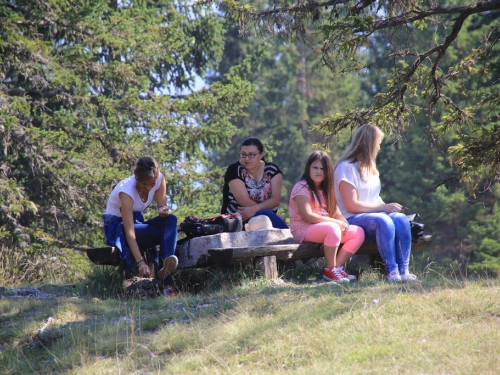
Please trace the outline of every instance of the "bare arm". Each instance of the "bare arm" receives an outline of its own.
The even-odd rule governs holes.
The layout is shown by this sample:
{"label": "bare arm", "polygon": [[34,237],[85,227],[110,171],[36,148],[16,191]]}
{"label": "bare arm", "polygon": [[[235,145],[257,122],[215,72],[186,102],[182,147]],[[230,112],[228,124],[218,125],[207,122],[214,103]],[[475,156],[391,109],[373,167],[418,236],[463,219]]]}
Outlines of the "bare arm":
{"label": "bare arm", "polygon": [[259,208],[270,208],[272,209],[280,205],[281,200],[282,182],[282,174],[277,174],[271,179],[272,195],[270,199],[262,203],[261,202],[262,207]]}
{"label": "bare arm", "polygon": [[157,203],[159,216],[161,217],[165,217],[169,215],[169,209],[167,205],[166,204],[166,182],[164,177],[162,174],[162,181],[161,181],[159,189],[155,192],[155,199]]}
{"label": "bare arm", "polygon": [[238,179],[232,179],[228,184],[231,192],[237,201],[239,206],[243,207],[250,206],[258,204],[250,198],[244,182]]}
{"label": "bare arm", "polygon": [[231,180],[228,185],[235,198],[238,203],[243,220],[247,220],[255,215],[256,212],[264,208],[273,209],[279,205],[281,200],[282,174],[278,174],[271,179],[272,194],[271,198],[261,203],[258,203],[252,200],[248,194],[244,182],[238,179]]}
{"label": "bare arm", "polygon": [[401,212],[402,206],[398,203],[372,203],[364,202],[359,200],[356,188],[351,184],[345,181],[341,181],[339,185],[340,193],[345,206],[349,212],[356,213],[384,212]]}
{"label": "bare arm", "polygon": [[346,218],[344,216],[341,212],[338,206],[336,206],[335,214],[333,216],[334,219],[337,219],[343,222],[347,223],[347,225],[349,225]]}
{"label": "bare arm", "polygon": [[131,252],[134,259],[138,264],[139,274],[146,277],[150,276],[150,269],[145,261],[140,261],[144,259],[143,258],[140,252],[137,242],[135,232],[133,214],[133,200],[128,194],[121,192],[119,195],[121,203],[121,208],[122,216],[126,239]]}
{"label": "bare arm", "polygon": [[313,212],[310,201],[310,197],[302,195],[296,195],[293,199],[297,204],[297,206],[299,213],[304,220],[309,223],[312,224],[323,222],[333,222],[339,225],[341,229],[348,228],[348,224],[345,222],[345,218],[338,212],[342,218],[334,218],[327,216],[323,216],[319,214]]}

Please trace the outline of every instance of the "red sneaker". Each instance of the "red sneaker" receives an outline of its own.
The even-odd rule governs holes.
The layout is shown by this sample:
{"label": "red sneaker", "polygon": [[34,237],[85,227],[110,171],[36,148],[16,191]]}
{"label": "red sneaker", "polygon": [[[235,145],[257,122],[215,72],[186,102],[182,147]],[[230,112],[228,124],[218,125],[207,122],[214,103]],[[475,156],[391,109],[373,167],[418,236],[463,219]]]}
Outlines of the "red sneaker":
{"label": "red sneaker", "polygon": [[322,275],[325,280],[332,281],[339,283],[349,282],[349,279],[345,278],[340,274],[339,269],[340,268],[335,268],[333,267],[329,269],[325,268],[324,267],[323,274],[324,275]]}
{"label": "red sneaker", "polygon": [[349,274],[344,271],[343,267],[339,267],[339,273],[343,276],[341,277],[346,278],[351,281],[352,280],[356,280],[356,276],[354,275]]}
{"label": "red sneaker", "polygon": [[170,297],[174,297],[178,296],[179,292],[175,287],[170,285],[166,285],[163,290],[162,293],[164,296]]}

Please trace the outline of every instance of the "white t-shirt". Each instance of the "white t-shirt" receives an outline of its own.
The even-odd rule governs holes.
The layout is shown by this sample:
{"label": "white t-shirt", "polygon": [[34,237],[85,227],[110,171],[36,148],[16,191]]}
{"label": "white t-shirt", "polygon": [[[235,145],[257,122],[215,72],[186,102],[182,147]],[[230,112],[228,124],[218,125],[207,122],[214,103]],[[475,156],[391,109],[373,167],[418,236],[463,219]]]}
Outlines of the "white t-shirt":
{"label": "white t-shirt", "polygon": [[342,199],[339,188],[340,182],[345,181],[355,187],[357,191],[359,201],[370,203],[384,203],[380,197],[381,185],[379,175],[374,175],[370,173],[366,182],[362,180],[358,170],[358,162],[354,163],[347,161],[343,161],[336,167],[334,174],[335,195],[337,204],[342,214],[347,218],[355,214],[348,211]]}
{"label": "white t-shirt", "polygon": [[112,191],[107,203],[106,214],[122,217],[121,210],[121,203],[119,195],[122,192],[130,196],[133,200],[133,212],[143,212],[151,203],[154,197],[155,193],[160,187],[163,176],[161,171],[154,187],[149,192],[147,202],[142,202],[136,187],[137,182],[135,176],[133,175],[119,182]]}

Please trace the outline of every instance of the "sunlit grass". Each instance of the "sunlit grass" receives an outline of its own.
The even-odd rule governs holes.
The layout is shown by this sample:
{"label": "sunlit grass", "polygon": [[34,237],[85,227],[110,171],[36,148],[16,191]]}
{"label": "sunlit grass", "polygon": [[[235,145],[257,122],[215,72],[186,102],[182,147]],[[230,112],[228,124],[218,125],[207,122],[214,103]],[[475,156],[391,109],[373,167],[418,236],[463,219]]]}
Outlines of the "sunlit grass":
{"label": "sunlit grass", "polygon": [[[446,276],[438,270],[427,270],[422,283],[388,285],[377,272],[364,272],[359,281],[344,286],[313,280],[270,285],[261,279],[248,277],[229,288],[196,295],[185,293],[175,298],[160,298],[151,300],[71,297],[42,300],[4,299],[0,301],[0,374],[71,372],[75,374],[137,373],[220,374],[315,374],[319,373],[346,374],[463,374],[468,373],[495,374],[500,366],[500,330],[496,329],[500,315],[499,281],[493,278],[465,279],[458,276]],[[50,318],[54,319],[43,334],[35,334]]]}

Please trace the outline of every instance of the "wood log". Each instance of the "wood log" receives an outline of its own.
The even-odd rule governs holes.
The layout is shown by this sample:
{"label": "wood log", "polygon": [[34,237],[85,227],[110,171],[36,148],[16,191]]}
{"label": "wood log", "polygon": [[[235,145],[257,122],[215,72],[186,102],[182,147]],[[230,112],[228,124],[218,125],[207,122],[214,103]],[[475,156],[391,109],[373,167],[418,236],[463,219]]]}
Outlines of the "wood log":
{"label": "wood log", "polygon": [[[238,247],[219,249],[209,249],[208,253],[213,261],[217,266],[226,266],[240,264],[251,263],[257,257],[264,257],[274,255],[278,261],[284,261],[323,257],[323,251],[322,244],[312,243],[303,243],[301,244],[271,245],[248,247]],[[374,240],[373,242],[365,242],[356,253],[362,255],[374,255],[378,254],[378,249]],[[420,250],[429,247],[432,241],[432,236],[427,235],[420,238],[418,242],[412,244],[412,250]]]}
{"label": "wood log", "polygon": [[[229,247],[225,248],[203,249],[203,252],[199,252],[197,259],[190,259],[188,264],[183,264],[183,258],[179,256],[179,268],[200,267],[206,267],[214,264],[220,267],[225,267],[236,264],[240,264],[251,263],[257,257],[275,256],[277,261],[287,262],[285,261],[323,257],[323,252],[322,245],[314,243],[271,245],[245,247]],[[119,250],[114,247],[107,246],[107,247],[92,248],[84,249],[89,259],[96,264],[117,266],[121,262]],[[379,253],[375,241],[364,243],[357,252],[358,255],[375,255]],[[432,242],[432,235],[424,235],[417,242],[412,244],[412,251],[421,250],[429,247]]]}

